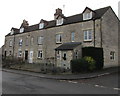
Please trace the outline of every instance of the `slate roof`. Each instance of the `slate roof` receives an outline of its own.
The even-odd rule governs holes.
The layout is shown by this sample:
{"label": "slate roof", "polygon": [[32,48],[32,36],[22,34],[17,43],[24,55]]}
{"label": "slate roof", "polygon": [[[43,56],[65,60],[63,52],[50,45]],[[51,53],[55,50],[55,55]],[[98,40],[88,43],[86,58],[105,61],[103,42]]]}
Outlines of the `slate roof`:
{"label": "slate roof", "polygon": [[79,42],[68,42],[70,43],[65,43],[56,48],[55,50],[72,50],[83,43]]}
{"label": "slate roof", "polygon": [[[64,17],[64,23],[61,25],[59,26],[68,25],[66,24],[71,24],[80,22],[84,22],[83,17],[83,13],[79,14],[67,17]],[[92,10],[95,14],[95,15],[92,19],[92,20],[99,19],[100,19],[109,8],[111,8],[110,6],[102,8],[101,9],[93,10]],[[38,30],[42,30],[40,29],[39,28],[39,24],[34,24],[36,25],[29,26],[26,28],[25,29],[24,33],[33,31]],[[45,25],[44,29],[55,27],[57,27],[56,24],[56,20],[51,20],[53,21],[48,21],[46,27]],[[15,34],[13,35],[19,34],[19,31],[17,30],[15,30]],[[7,36],[11,35],[9,34],[7,35],[5,36]],[[87,7],[86,7],[86,8],[90,9]]]}

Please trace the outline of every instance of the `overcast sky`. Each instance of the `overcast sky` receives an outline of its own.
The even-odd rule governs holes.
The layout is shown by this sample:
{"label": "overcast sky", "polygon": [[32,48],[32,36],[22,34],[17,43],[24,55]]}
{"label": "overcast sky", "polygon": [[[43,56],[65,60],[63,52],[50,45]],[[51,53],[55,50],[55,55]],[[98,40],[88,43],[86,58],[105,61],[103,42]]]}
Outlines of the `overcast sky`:
{"label": "overcast sky", "polygon": [[[53,20],[54,18],[55,9],[59,8],[63,9],[63,12],[65,16],[69,16],[77,14],[82,13],[86,6],[89,7],[94,10],[97,9],[108,6],[111,6],[117,15],[118,15],[118,3],[120,0],[1,0],[0,3],[0,36],[0,48],[4,43],[4,41],[5,35],[9,33],[12,27],[19,28],[24,18],[25,19],[29,22],[29,25],[33,25],[39,23],[41,19],[49,20]],[[64,6],[66,7],[63,7]]]}

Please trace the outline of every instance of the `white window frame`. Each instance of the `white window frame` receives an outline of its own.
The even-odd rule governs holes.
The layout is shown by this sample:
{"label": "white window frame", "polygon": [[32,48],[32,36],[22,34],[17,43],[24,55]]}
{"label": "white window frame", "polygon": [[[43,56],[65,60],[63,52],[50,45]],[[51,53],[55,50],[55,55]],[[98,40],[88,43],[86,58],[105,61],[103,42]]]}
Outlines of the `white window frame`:
{"label": "white window frame", "polygon": [[92,29],[88,29],[90,30],[84,30],[84,41],[92,41]]}
{"label": "white window frame", "polygon": [[71,35],[71,41],[74,42],[75,40],[75,32],[72,32]]}
{"label": "white window frame", "polygon": [[57,27],[58,25],[62,25],[63,23],[63,18],[59,19],[57,19],[56,22]]}
{"label": "white window frame", "polygon": [[62,43],[62,34],[56,34],[56,43]]}
{"label": "white window frame", "polygon": [[40,23],[39,25],[39,29],[45,28],[44,27],[44,23]]}
{"label": "white window frame", "polygon": [[20,33],[23,33],[24,32],[24,28],[20,28]]}
{"label": "white window frame", "polygon": [[11,30],[10,35],[13,35],[14,34],[14,30]]}
{"label": "white window frame", "polygon": [[38,50],[38,54],[37,57],[41,59],[43,58],[43,51],[42,50]]}
{"label": "white window frame", "polygon": [[38,39],[38,45],[42,45],[43,43],[44,37],[43,36],[39,36]]}
{"label": "white window frame", "polygon": [[92,12],[85,12],[87,13],[83,13],[83,20],[88,20],[92,18]]}
{"label": "white window frame", "polygon": [[31,37],[30,42],[31,45],[35,44],[34,43],[34,37]]}
{"label": "white window frame", "polygon": [[10,57],[12,55],[12,51],[10,49],[9,54]]}
{"label": "white window frame", "polygon": [[111,60],[115,60],[115,53],[116,52],[112,51],[110,53],[110,58]]}
{"label": "white window frame", "polygon": [[12,47],[13,43],[13,41],[11,39],[9,42],[9,47]]}
{"label": "white window frame", "polygon": [[78,51],[75,51],[75,59],[78,59]]}
{"label": "white window frame", "polygon": [[19,39],[19,46],[22,46],[23,42],[23,40],[21,39]]}
{"label": "white window frame", "polygon": [[18,52],[18,57],[22,57],[22,51],[20,49]]}

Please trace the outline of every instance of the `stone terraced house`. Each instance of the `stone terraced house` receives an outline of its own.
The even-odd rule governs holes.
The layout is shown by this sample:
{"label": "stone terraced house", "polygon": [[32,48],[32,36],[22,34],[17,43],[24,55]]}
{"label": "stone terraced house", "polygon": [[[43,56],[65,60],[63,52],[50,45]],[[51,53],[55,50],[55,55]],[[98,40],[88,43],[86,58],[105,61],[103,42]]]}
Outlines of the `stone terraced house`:
{"label": "stone terraced house", "polygon": [[11,56],[15,58],[21,58],[26,61],[30,63],[44,63],[49,62],[55,64],[56,66],[63,67],[69,69],[70,69],[70,61],[73,59],[82,57],[82,48],[87,47],[103,48],[104,65],[104,69],[106,67],[118,66],[120,61],[118,58],[120,56],[118,53],[118,49],[120,49],[118,38],[120,35],[120,33],[118,29],[119,20],[118,18],[110,6],[106,7],[95,10],[89,9],[91,8],[86,7],[82,13],[75,15],[67,17],[63,14],[61,9],[56,9],[56,11],[54,15],[54,20],[50,21],[45,20],[41,19],[40,23],[30,26],[26,20],[24,20],[19,29],[17,28],[11,28],[11,32],[5,36],[4,52],[4,57]]}

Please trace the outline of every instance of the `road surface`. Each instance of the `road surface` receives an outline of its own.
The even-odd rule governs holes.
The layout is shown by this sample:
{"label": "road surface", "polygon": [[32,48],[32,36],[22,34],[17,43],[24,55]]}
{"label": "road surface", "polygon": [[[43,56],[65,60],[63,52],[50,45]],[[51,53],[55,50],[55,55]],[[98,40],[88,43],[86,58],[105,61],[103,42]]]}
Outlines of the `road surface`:
{"label": "road surface", "polygon": [[[111,86],[103,85],[104,86],[108,86],[106,87],[97,86],[96,83],[98,83],[98,78],[97,81],[97,82],[90,81],[84,82],[84,80],[82,81],[73,81],[55,80],[47,79],[36,77],[34,77],[26,75],[19,74],[6,72],[3,71],[2,74],[2,88],[3,86],[2,90],[3,94],[118,94],[118,89],[114,89],[114,85],[113,87]],[[113,83],[118,81],[116,80],[118,79],[114,77],[116,75],[114,74],[113,73],[113,79],[111,75],[110,77],[106,77],[108,81],[107,84],[110,85],[108,84],[109,80],[111,84],[110,78],[112,81],[113,80],[114,82]],[[101,77],[100,79],[99,77],[99,81],[102,81],[103,78],[103,80],[106,78]],[[103,82],[102,84],[104,84]]]}

